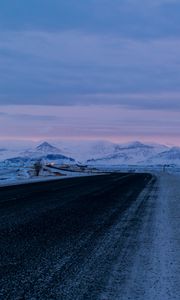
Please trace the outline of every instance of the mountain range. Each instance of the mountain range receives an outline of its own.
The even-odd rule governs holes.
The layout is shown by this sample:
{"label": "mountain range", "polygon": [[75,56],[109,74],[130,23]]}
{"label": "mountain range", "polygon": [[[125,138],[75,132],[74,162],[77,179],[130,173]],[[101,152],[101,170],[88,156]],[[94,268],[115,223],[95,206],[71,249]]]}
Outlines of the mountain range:
{"label": "mountain range", "polygon": [[153,158],[155,158],[162,153],[167,152],[170,150],[167,146],[156,144],[146,144],[136,141],[137,142],[132,142],[127,144],[119,145],[114,145],[114,147],[113,151],[109,154],[101,157],[89,159],[87,163],[94,164],[106,164],[110,165],[125,164],[140,164],[144,165],[149,164],[153,164]]}
{"label": "mountain range", "polygon": [[98,141],[96,142],[90,142],[73,145],[74,144],[65,147],[67,148],[54,146],[47,142],[44,142],[34,148],[28,149],[24,151],[20,151],[15,154],[12,150],[9,153],[7,149],[3,148],[3,151],[0,151],[0,160],[2,161],[6,152],[7,156],[6,162],[16,164],[14,163],[18,163],[37,160],[38,159],[42,159],[49,162],[53,161],[60,163],[74,163],[78,162],[87,163],[90,165],[150,165],[160,165],[169,164],[180,165],[180,147],[169,147],[165,145],[157,144],[142,143],[138,141],[133,142],[125,144],[119,144],[103,141]]}

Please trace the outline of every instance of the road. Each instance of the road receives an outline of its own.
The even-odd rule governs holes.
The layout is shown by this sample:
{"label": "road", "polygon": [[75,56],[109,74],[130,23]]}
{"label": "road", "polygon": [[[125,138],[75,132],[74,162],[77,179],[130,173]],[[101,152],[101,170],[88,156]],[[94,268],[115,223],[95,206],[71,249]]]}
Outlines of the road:
{"label": "road", "polygon": [[168,205],[164,206],[164,198],[170,199],[165,195],[159,198],[159,188],[165,184],[150,174],[113,174],[90,177],[78,178],[0,188],[0,299],[38,299],[77,300],[83,299],[102,300],[152,299],[165,300],[179,299],[178,281],[178,259],[174,253],[175,242],[171,232],[164,229],[167,216]]}

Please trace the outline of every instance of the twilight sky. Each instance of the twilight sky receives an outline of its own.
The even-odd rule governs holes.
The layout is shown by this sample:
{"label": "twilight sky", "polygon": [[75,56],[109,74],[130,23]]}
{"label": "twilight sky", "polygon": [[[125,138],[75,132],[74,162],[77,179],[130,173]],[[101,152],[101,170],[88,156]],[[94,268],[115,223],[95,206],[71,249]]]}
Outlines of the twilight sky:
{"label": "twilight sky", "polygon": [[105,139],[115,141],[141,140],[180,145],[179,133],[180,125],[180,0],[48,0],[0,0],[0,139],[31,139],[36,140],[49,139]]}

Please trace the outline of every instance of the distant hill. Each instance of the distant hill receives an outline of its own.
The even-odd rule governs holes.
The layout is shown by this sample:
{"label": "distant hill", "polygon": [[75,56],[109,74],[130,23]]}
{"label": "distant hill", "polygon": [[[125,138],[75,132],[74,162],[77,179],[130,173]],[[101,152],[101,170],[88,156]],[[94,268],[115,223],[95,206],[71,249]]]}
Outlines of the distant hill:
{"label": "distant hill", "polygon": [[[104,141],[85,142],[77,144],[69,144],[69,146],[61,144],[61,147],[59,148],[45,141],[33,148],[25,150],[24,152],[15,152],[4,149],[0,149],[0,157],[2,161],[4,156],[4,161],[9,164],[17,165],[30,163],[38,159],[42,159],[47,162],[64,163],[73,163],[78,162],[91,165],[134,165],[132,164],[141,165],[159,165],[169,164],[180,165],[180,147],[170,147],[159,144],[141,143],[143,142],[136,141],[124,144],[120,144]],[[10,152],[12,156],[6,157]]]}
{"label": "distant hill", "polygon": [[35,149],[30,149],[25,151],[18,156],[16,157],[9,158],[4,161],[5,164],[12,165],[21,166],[25,164],[26,165],[32,164],[33,162],[37,161],[37,159],[43,160],[45,162],[55,162],[60,164],[63,163],[72,163],[76,160],[71,157],[61,154],[61,150],[59,148],[55,147],[50,144],[46,142],[44,142],[36,147]]}
{"label": "distant hill", "polygon": [[35,151],[42,153],[61,153],[61,150],[58,148],[54,146],[53,146],[47,142],[43,142],[43,143],[36,147]]}
{"label": "distant hill", "polygon": [[114,151],[110,154],[100,157],[87,160],[87,163],[92,164],[106,164],[110,165],[125,164],[145,164],[149,162],[152,157],[155,157],[161,153],[165,151],[169,152],[169,148],[167,146],[155,144],[145,144],[135,141],[137,142],[134,142],[122,145],[115,145],[114,147]]}
{"label": "distant hill", "polygon": [[156,155],[151,157],[147,162],[149,164],[171,164],[180,165],[180,148],[178,147],[174,147],[168,150],[169,151],[164,151]]}

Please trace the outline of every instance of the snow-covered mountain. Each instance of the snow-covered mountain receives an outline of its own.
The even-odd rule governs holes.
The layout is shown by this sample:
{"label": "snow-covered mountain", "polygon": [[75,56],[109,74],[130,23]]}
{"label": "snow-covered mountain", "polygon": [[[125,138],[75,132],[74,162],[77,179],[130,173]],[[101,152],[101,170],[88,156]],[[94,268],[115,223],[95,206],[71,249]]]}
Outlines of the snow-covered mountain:
{"label": "snow-covered mountain", "polygon": [[39,159],[47,163],[50,162],[54,162],[62,164],[67,163],[74,163],[75,161],[73,158],[68,156],[64,155],[60,149],[46,142],[43,142],[43,143],[37,146],[36,148],[27,150],[18,154],[18,155],[14,157],[10,157],[4,160],[3,164],[8,165],[20,166],[25,165],[31,165],[36,161]]}
{"label": "snow-covered mountain", "polygon": [[56,147],[47,142],[44,142],[39,145],[35,146],[24,151],[14,152],[1,147],[0,150],[0,161],[5,160],[6,163],[16,165],[21,165],[33,162],[38,159],[42,159],[47,162],[68,163],[82,162],[91,165],[134,165],[132,164],[141,165],[160,165],[169,164],[180,165],[180,148],[176,147],[170,147],[158,144],[142,143],[138,141],[124,144],[120,144],[104,141],[83,141],[85,142],[73,143],[56,143]]}
{"label": "snow-covered mountain", "polygon": [[1,149],[0,152],[0,161],[2,161],[6,159],[14,157],[18,155],[19,155],[19,151],[18,150],[10,149]]}
{"label": "snow-covered mountain", "polygon": [[87,142],[82,142],[78,144],[72,145],[74,144],[71,145],[68,151],[71,152],[72,156],[81,161],[88,161],[92,159],[94,160],[98,159],[99,160],[113,156],[119,155],[121,156],[122,154],[126,156],[127,152],[131,150],[132,152],[137,150],[138,148],[138,151],[148,149],[150,153],[150,151],[155,148],[157,149],[156,153],[158,153],[167,149],[167,147],[162,145],[156,145],[156,147],[151,145],[143,144],[139,142],[133,142],[125,144],[120,144],[104,141],[91,141]]}
{"label": "snow-covered mountain", "polygon": [[169,164],[180,165],[180,148],[178,147],[174,147],[166,151],[164,151],[156,155],[151,157],[151,158],[146,161],[147,164],[153,164],[151,165],[158,164]]}
{"label": "snow-covered mountain", "polygon": [[60,153],[61,151],[60,149],[54,146],[53,146],[47,142],[43,142],[43,143],[36,147],[36,151],[38,152],[47,154],[48,153]]}
{"label": "snow-covered mountain", "polygon": [[164,146],[165,145],[151,144],[145,144],[138,142],[133,142],[128,144],[120,145],[116,145],[115,144],[113,153],[110,154],[102,157],[89,159],[87,162],[90,164],[110,164],[114,165],[119,164],[146,164],[146,161],[164,151],[168,151],[168,147]]}
{"label": "snow-covered mountain", "polygon": [[112,143],[107,141],[65,141],[63,142],[57,142],[58,147],[64,151],[62,152],[66,155],[73,157],[78,161],[84,162],[91,158],[95,158],[104,156],[109,154],[113,152],[115,144]]}
{"label": "snow-covered mountain", "polygon": [[63,151],[62,151],[58,148],[52,145],[47,142],[43,142],[43,143],[39,145],[35,148],[33,149],[29,149],[19,154],[22,156],[25,157],[39,157],[49,154],[63,154]]}

